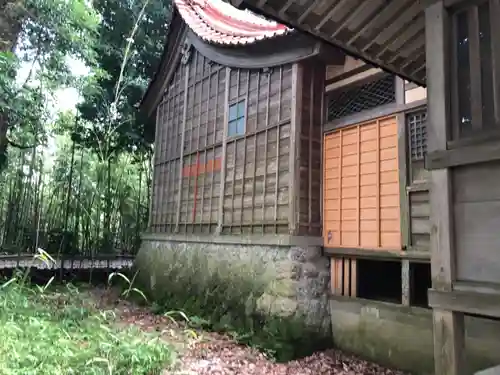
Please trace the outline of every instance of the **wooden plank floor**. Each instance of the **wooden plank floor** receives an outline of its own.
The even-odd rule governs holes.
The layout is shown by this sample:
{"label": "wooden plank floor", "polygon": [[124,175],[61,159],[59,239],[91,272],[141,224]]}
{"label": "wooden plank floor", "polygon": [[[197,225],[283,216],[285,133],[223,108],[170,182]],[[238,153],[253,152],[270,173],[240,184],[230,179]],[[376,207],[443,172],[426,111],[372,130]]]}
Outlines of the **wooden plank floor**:
{"label": "wooden plank floor", "polygon": [[25,268],[30,267],[40,269],[88,269],[120,269],[129,268],[133,265],[134,257],[125,255],[101,255],[93,257],[77,256],[58,259],[54,257],[54,262],[45,263],[44,261],[35,258],[33,254],[21,254],[17,255],[0,255],[0,269]]}

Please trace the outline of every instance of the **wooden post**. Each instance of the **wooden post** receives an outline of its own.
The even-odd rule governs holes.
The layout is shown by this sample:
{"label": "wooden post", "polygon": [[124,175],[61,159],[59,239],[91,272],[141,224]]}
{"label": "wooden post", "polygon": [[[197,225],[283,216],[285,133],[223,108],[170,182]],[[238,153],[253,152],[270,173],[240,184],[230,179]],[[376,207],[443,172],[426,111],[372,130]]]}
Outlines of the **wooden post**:
{"label": "wooden post", "polygon": [[[450,122],[449,87],[449,68],[450,64],[449,51],[450,42],[449,38],[450,24],[448,14],[442,0],[429,6],[425,11],[426,33],[426,46],[428,93],[428,152],[440,150],[445,150],[448,138],[448,126]],[[455,279],[455,265],[453,241],[453,227],[451,210],[452,202],[450,169],[433,170],[430,174],[431,232],[431,263],[432,285],[433,289],[446,292],[452,290],[452,284]],[[462,362],[464,358],[464,318],[462,313],[433,309],[434,354],[435,366],[435,373],[441,375],[459,375],[464,373],[464,367]]]}
{"label": "wooden post", "polygon": [[299,63],[295,63],[292,68],[292,92],[291,115],[290,151],[289,156],[289,232],[292,236],[296,234],[297,226],[297,202],[300,189],[300,185],[297,180],[300,178],[299,165],[300,167],[300,128],[302,125],[302,119],[301,115],[302,107],[302,87],[303,68]]}
{"label": "wooden post", "polygon": [[403,250],[407,250],[411,246],[410,235],[409,195],[407,191],[408,179],[408,156],[410,152],[407,141],[408,137],[406,125],[406,118],[404,113],[400,113],[396,115],[398,127],[398,150],[399,182],[400,204],[401,241]]}
{"label": "wooden post", "polygon": [[186,120],[187,118],[188,93],[189,89],[189,75],[190,65],[186,63],[185,68],[184,105],[183,114],[181,137],[180,163],[179,173],[178,190],[178,198],[176,216],[175,229],[175,233],[179,232],[180,216],[182,200],[182,190],[183,170],[184,148]]}
{"label": "wooden post", "polygon": [[219,198],[218,217],[218,223],[216,231],[217,235],[223,232],[222,231],[224,220],[224,214],[223,212],[225,196],[226,165],[227,161],[226,159],[227,147],[227,140],[229,108],[230,82],[231,69],[226,67],[225,78],[225,88],[224,117],[222,149],[221,168],[221,178]]}

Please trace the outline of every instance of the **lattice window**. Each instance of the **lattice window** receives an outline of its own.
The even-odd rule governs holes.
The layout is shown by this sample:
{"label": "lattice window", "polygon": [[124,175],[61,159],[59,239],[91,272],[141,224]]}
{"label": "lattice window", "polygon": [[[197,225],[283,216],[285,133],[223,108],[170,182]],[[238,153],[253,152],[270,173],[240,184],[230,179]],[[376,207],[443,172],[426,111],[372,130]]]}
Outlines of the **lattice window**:
{"label": "lattice window", "polygon": [[354,87],[349,89],[340,89],[333,92],[328,98],[328,107],[327,120],[330,121],[365,110],[389,103],[395,102],[395,80],[393,75],[387,75],[377,80],[369,82],[363,85]]}
{"label": "lattice window", "polygon": [[409,143],[411,159],[412,161],[423,160],[426,153],[427,147],[427,129],[426,125],[427,115],[427,111],[420,111],[418,112],[410,113],[406,115],[406,122],[408,126]]}

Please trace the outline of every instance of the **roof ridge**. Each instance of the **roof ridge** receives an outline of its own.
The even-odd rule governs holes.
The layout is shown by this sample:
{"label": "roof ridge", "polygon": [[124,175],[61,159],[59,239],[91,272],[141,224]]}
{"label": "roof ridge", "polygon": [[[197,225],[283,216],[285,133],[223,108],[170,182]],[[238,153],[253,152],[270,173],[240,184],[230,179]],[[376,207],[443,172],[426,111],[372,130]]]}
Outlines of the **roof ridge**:
{"label": "roof ridge", "polygon": [[173,0],[180,14],[189,27],[201,38],[209,42],[219,44],[249,44],[261,40],[283,35],[291,31],[287,26],[266,19],[259,16],[248,10],[240,10],[221,0]]}

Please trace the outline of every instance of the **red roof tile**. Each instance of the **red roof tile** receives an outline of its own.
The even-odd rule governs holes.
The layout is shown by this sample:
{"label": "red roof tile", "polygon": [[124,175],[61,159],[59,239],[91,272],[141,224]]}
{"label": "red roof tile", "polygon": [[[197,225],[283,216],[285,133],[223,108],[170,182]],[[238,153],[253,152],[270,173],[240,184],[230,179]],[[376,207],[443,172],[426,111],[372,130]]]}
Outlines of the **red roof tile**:
{"label": "red roof tile", "polygon": [[284,25],[271,21],[265,19],[247,10],[240,10],[221,0],[173,0],[180,14],[189,27],[201,38],[210,43],[234,45],[247,44],[285,34],[292,30]]}

